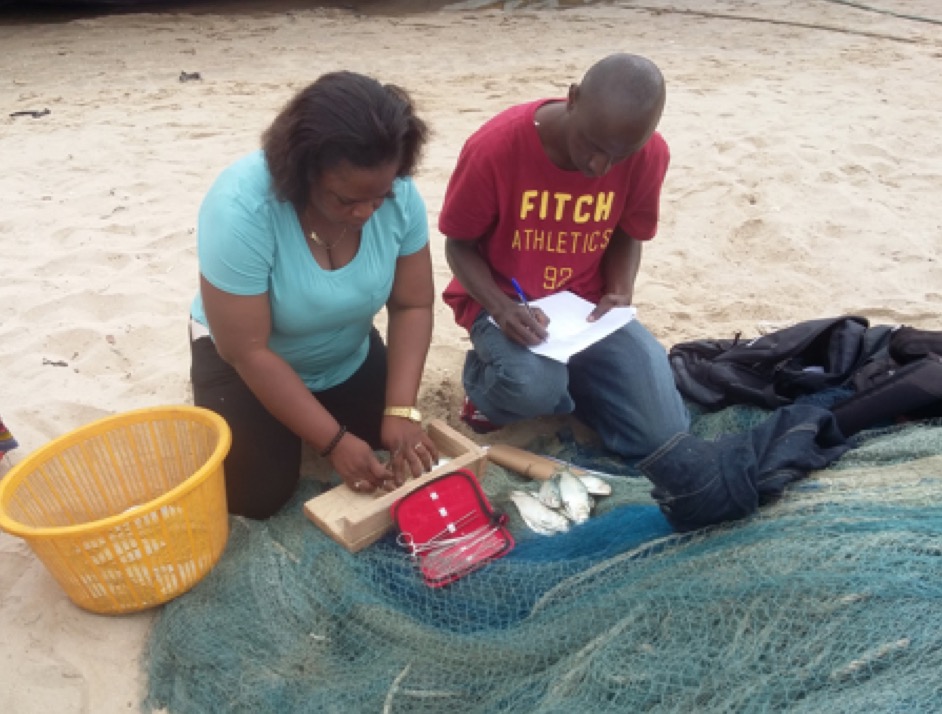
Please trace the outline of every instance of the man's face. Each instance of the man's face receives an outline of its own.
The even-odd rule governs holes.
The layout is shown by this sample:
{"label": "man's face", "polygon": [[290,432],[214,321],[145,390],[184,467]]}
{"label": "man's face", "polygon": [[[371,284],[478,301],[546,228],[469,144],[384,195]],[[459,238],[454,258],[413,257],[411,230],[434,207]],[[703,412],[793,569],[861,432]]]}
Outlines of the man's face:
{"label": "man's face", "polygon": [[641,149],[654,133],[660,114],[645,122],[640,123],[603,107],[595,105],[584,97],[571,96],[570,100],[567,144],[570,160],[575,169],[590,177],[599,177],[604,175],[616,164],[624,160]]}

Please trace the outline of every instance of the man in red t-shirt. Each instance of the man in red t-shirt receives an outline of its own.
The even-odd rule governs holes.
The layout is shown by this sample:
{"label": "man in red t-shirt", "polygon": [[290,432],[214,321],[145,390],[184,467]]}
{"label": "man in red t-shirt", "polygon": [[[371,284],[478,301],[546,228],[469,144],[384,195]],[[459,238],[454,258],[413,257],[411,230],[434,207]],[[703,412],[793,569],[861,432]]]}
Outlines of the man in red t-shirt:
{"label": "man in red t-shirt", "polygon": [[528,349],[544,340],[552,328],[543,312],[522,307],[513,285],[514,279],[529,300],[568,290],[597,305],[588,318],[593,321],[613,307],[631,305],[643,242],[655,237],[661,187],[670,160],[666,141],[655,131],[665,103],[664,77],[651,61],[634,55],[614,54],[592,65],[580,84],[571,85],[567,98],[535,101],[507,109],[483,125],[466,141],[448,185],[438,227],[446,237],[446,255],[455,277],[442,294],[459,324],[468,329],[473,347],[466,359],[462,377],[467,395],[461,417],[479,433],[522,419],[551,414],[573,413],[598,432],[607,447],[628,458],[641,458],[690,425],[688,414],[674,383],[665,350],[637,320],[573,356],[567,365],[535,354]]}

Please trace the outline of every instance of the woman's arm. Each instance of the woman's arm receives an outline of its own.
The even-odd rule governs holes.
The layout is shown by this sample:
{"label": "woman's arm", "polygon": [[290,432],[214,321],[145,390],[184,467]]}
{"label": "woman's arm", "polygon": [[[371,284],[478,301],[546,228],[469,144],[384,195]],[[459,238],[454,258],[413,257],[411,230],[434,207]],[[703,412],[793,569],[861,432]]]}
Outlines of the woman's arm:
{"label": "woman's arm", "polygon": [[[331,443],[341,426],[311,393],[295,371],[267,346],[271,327],[269,295],[239,296],[219,290],[201,276],[200,287],[204,308],[219,355],[236,370],[249,388],[272,415],[320,452]],[[372,484],[368,491],[381,486],[390,476],[389,471],[378,461],[369,445],[351,434],[345,434],[331,452],[330,459],[336,471],[351,486],[358,481]]]}
{"label": "woman's arm", "polygon": [[[431,339],[433,324],[434,287],[429,245],[425,245],[421,250],[398,259],[390,298],[387,302],[388,322],[387,346],[388,364],[386,406],[415,406]],[[404,472],[403,468],[406,464],[414,477],[433,467],[439,456],[434,444],[419,424],[402,417],[388,416],[383,418],[382,435],[383,444],[393,455],[392,466],[398,480]]]}

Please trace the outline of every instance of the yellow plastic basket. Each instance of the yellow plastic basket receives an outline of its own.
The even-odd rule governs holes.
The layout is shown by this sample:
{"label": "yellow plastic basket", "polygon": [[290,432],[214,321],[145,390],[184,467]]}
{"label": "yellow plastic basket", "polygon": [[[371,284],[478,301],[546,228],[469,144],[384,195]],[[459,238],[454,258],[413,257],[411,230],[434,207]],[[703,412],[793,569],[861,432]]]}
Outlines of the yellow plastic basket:
{"label": "yellow plastic basket", "polygon": [[222,463],[231,445],[231,433],[224,419],[210,410],[189,406],[170,406],[142,409],[103,418],[56,439],[23,459],[0,482],[0,528],[25,540],[76,605],[94,612],[112,614],[133,612],[161,604],[192,588],[219,560],[228,538],[228,520]]}

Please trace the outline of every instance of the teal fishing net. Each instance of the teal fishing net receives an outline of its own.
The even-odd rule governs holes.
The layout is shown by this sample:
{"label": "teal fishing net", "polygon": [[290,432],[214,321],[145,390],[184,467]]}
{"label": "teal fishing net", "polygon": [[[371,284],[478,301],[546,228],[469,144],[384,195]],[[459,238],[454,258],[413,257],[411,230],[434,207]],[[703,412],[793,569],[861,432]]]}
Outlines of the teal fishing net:
{"label": "teal fishing net", "polygon": [[[938,712],[942,704],[942,420],[866,431],[854,437],[855,448],[827,469],[791,486],[783,498],[747,520],[681,536],[673,533],[651,499],[649,483],[597,449],[560,433],[533,447],[618,476],[611,496],[600,499],[589,522],[549,538],[529,533],[507,496],[510,490],[535,486],[491,464],[482,483],[494,507],[506,513],[518,546],[509,554],[443,589],[429,588],[391,536],[354,555],[342,549],[303,516],[300,505],[325,487],[306,480],[293,503],[266,523],[233,518],[231,539],[219,565],[190,592],[165,605],[152,628],[145,660],[148,690],[144,709],[177,713],[248,712],[426,713],[721,712]],[[694,432],[707,437],[749,428],[765,418],[763,411],[740,407],[695,417]]]}

